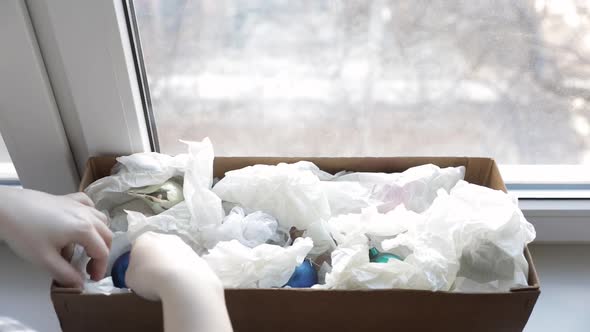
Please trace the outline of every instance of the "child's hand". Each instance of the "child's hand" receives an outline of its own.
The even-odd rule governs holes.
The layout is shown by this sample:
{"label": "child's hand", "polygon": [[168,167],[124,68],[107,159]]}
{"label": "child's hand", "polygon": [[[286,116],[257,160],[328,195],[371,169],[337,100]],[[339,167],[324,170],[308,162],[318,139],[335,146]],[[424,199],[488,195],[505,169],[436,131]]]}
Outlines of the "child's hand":
{"label": "child's hand", "polygon": [[129,265],[126,274],[126,284],[139,295],[151,300],[162,300],[164,317],[164,331],[170,332],[199,331],[210,331],[225,332],[232,331],[231,323],[225,305],[224,291],[221,282],[205,261],[198,256],[194,251],[179,238],[173,235],[166,235],[149,232],[138,237],[132,247]]}
{"label": "child's hand", "polygon": [[58,282],[65,286],[81,286],[83,282],[83,276],[70,265],[61,255],[62,248],[74,243],[82,245],[92,259],[88,265],[88,272],[95,281],[101,279],[105,273],[110,245],[112,240],[112,234],[106,225],[107,217],[102,213],[96,210],[91,200],[83,193],[76,193],[63,196],[58,196],[32,190],[8,188],[0,188],[0,237],[20,256],[47,269]]}
{"label": "child's hand", "polygon": [[151,232],[147,232],[138,237],[132,247],[129,266],[126,275],[126,284],[136,293],[150,300],[160,300],[164,293],[175,291],[171,287],[180,288],[186,286],[195,286],[214,290],[222,295],[223,288],[219,279],[210,268],[206,262],[178,237],[174,235],[168,235]]}

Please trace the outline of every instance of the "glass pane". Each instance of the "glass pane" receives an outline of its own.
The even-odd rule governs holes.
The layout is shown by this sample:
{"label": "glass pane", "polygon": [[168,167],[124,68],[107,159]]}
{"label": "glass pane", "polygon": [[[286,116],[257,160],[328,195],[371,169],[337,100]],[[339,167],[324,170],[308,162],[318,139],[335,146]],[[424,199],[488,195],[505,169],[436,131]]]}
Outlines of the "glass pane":
{"label": "glass pane", "polygon": [[165,153],[185,152],[185,148],[177,139],[199,139],[209,135],[215,146],[217,155],[370,156],[415,155],[457,155],[490,156],[506,164],[590,164],[590,3],[584,0],[481,0],[475,1],[389,0],[309,0],[303,1],[269,0],[246,1],[234,0],[135,0],[135,6],[161,149]]}

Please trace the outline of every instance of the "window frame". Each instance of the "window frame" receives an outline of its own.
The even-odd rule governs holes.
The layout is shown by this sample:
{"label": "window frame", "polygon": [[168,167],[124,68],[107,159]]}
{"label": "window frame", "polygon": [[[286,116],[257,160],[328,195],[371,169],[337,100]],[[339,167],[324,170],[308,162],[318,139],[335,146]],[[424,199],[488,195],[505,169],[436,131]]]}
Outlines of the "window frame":
{"label": "window frame", "polygon": [[[0,21],[2,25],[0,32],[0,43],[3,47],[2,58],[0,66],[0,130],[14,166],[2,165],[3,184],[21,184],[25,187],[61,194],[75,191],[79,178],[58,111],[27,9],[24,2],[19,0],[0,1]],[[18,170],[19,181],[15,179],[15,170]]]}
{"label": "window frame", "polygon": [[[71,148],[71,159],[75,160],[78,171],[82,171],[87,157],[99,155],[126,154],[157,150],[157,140],[143,63],[141,59],[141,46],[134,20],[133,4],[131,0],[109,0],[105,1],[83,0],[53,0],[50,7],[45,1],[26,0],[37,40],[42,57],[39,61],[45,66],[48,79],[63,126],[63,130]],[[501,165],[500,170],[512,194],[516,195],[526,217],[537,227],[539,243],[579,242],[590,243],[590,166],[571,166],[565,173],[562,166],[516,165]],[[581,186],[582,190],[564,189],[563,184]],[[16,156],[18,170],[21,157]],[[9,148],[11,152],[17,148],[12,144]]]}
{"label": "window frame", "polygon": [[152,143],[148,134],[140,88],[135,66],[132,46],[128,32],[123,0],[96,1],[92,0],[52,0],[50,4],[46,1],[26,0],[38,41],[68,140],[79,172],[83,170],[87,159],[92,156],[109,155],[124,155],[139,152],[152,151]]}
{"label": "window frame", "polygon": [[18,175],[14,166],[12,162],[0,162],[0,185],[20,185],[20,181],[18,179]]}

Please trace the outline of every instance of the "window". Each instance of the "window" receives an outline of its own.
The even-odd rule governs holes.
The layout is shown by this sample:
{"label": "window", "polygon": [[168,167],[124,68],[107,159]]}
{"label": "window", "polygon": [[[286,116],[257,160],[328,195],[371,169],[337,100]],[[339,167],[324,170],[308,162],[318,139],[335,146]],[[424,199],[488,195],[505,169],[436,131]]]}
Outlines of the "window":
{"label": "window", "polygon": [[250,1],[228,0],[135,1],[135,9],[161,150],[167,153],[183,152],[185,147],[177,139],[200,139],[205,136],[212,137],[218,155],[335,155],[339,156],[360,155],[382,156],[401,155],[471,155],[492,156],[503,164],[557,164],[590,165],[590,6],[587,1],[560,0],[476,1],[299,1],[269,0]]}

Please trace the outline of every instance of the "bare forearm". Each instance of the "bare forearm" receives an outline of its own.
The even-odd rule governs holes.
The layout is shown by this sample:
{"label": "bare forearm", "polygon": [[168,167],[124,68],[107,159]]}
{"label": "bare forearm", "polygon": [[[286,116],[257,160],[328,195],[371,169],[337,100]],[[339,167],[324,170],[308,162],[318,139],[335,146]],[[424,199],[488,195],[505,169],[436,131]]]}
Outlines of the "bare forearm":
{"label": "bare forearm", "polygon": [[3,240],[3,237],[10,231],[9,227],[9,223],[13,218],[11,211],[10,206],[15,204],[12,201],[16,193],[16,189],[5,187],[0,186],[0,240]]}
{"label": "bare forearm", "polygon": [[231,332],[232,328],[225,304],[224,292],[222,283],[204,260],[199,257],[196,253],[177,236],[147,232],[138,237],[134,243],[131,252],[129,267],[126,274],[126,282],[134,292],[147,299],[154,300],[161,300],[163,304],[164,328],[165,332]]}
{"label": "bare forearm", "polygon": [[177,283],[175,289],[168,291],[162,295],[164,322],[164,332],[206,332],[210,331],[219,332],[229,332],[233,331],[229,317],[226,308],[223,293],[223,289],[216,289],[212,288],[204,289],[190,285],[182,286]]}

